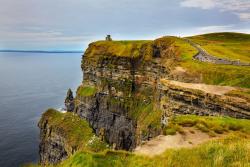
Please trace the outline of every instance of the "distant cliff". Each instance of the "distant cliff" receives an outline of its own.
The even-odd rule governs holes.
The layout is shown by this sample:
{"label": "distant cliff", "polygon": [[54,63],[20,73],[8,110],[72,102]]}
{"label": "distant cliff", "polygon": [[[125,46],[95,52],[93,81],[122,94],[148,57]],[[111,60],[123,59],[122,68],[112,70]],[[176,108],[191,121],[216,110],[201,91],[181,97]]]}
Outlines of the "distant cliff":
{"label": "distant cliff", "polygon": [[[173,37],[164,37],[153,41],[100,41],[91,43],[82,58],[82,69],[84,78],[82,84],[78,87],[75,99],[69,92],[65,102],[69,107],[69,111],[79,116],[70,117],[64,116],[57,121],[57,118],[49,116],[45,113],[39,124],[41,131],[40,160],[42,164],[49,163],[57,163],[75,152],[83,144],[68,144],[69,140],[64,135],[68,136],[72,129],[78,129],[82,134],[86,135],[85,128],[80,128],[74,120],[80,121],[79,118],[88,122],[94,133],[109,144],[113,149],[132,150],[143,141],[164,133],[164,128],[168,127],[168,122],[171,117],[177,114],[214,115],[232,116],[230,117],[250,119],[250,107],[249,98],[241,94],[234,92],[239,92],[238,88],[214,86],[214,87],[205,86],[197,83],[202,82],[202,78],[198,75],[193,75],[180,67],[182,51],[175,41]],[[69,129],[60,126],[64,119],[73,119],[74,126]],[[216,90],[226,90],[216,94]],[[195,82],[190,85],[184,82]],[[90,139],[81,139],[85,142]]]}

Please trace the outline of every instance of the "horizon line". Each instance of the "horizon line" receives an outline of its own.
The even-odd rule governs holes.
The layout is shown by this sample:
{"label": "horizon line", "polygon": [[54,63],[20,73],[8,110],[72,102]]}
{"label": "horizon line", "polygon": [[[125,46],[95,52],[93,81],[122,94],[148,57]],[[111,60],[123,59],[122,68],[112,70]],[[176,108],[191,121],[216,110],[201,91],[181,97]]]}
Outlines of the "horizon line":
{"label": "horizon line", "polygon": [[11,49],[3,49],[1,50],[0,48],[0,52],[23,52],[38,53],[83,53],[83,51],[79,51],[75,50],[71,51],[73,50],[64,50],[66,51],[62,50],[27,50]]}

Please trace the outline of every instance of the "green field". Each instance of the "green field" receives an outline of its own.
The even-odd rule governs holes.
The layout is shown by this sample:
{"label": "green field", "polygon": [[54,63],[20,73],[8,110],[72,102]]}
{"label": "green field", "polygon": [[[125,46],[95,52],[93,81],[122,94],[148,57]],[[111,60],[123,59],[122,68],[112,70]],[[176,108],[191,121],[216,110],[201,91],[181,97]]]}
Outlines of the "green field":
{"label": "green field", "polygon": [[[181,61],[180,60],[179,65],[188,70],[194,77],[201,78],[203,83],[215,85],[223,85],[241,87],[246,88],[250,88],[250,68],[245,66],[222,65],[212,64],[213,63],[200,62],[196,60],[193,60],[193,57],[197,52],[198,51],[184,40],[180,38],[178,38],[170,37],[175,40],[175,44],[173,45],[179,49]],[[235,40],[235,43],[239,43],[240,39],[243,40],[243,38],[236,37],[232,36],[230,40],[232,46]],[[244,58],[240,60],[247,60],[247,54],[242,54],[241,58]],[[243,51],[244,53],[244,49],[236,53],[240,56]],[[198,36],[195,36],[190,38],[193,39],[202,38]],[[243,43],[248,43],[246,37],[246,41],[243,41]],[[230,50],[225,47],[224,50]],[[218,39],[214,37],[210,39]],[[215,36],[217,35],[213,35],[211,36]]]}
{"label": "green field", "polygon": [[232,60],[239,60],[242,62],[250,63],[250,34],[232,33],[211,33],[213,34],[197,35],[199,36],[188,37],[190,40],[198,44],[203,48],[213,55],[220,58],[224,58]]}

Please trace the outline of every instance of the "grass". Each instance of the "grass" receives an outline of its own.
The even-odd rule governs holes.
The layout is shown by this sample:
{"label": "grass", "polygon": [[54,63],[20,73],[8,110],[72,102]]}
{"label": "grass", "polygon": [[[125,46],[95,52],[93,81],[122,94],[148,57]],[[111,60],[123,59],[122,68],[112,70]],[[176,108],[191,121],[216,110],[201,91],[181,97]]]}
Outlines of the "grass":
{"label": "grass", "polygon": [[[39,124],[46,121],[48,122],[48,126],[54,131],[52,132],[60,133],[65,139],[68,146],[72,148],[74,147],[78,150],[89,150],[93,151],[100,150],[104,148],[105,148],[106,144],[96,139],[94,140],[93,138],[94,134],[92,128],[90,128],[88,123],[84,120],[77,116],[72,113],[61,113],[56,110],[52,109],[49,109],[43,114]],[[91,141],[91,143],[88,142]]]}
{"label": "grass", "polygon": [[97,91],[97,89],[95,87],[91,86],[84,86],[82,85],[78,87],[77,92],[77,96],[84,97],[93,96]]}
{"label": "grass", "polygon": [[250,151],[249,147],[250,141],[247,139],[243,138],[233,135],[222,139],[209,142],[190,149],[185,148],[173,150],[169,150],[159,156],[152,157],[152,158],[143,156],[135,155],[130,153],[117,151],[107,151],[99,153],[80,152],[76,154],[57,166],[68,167],[68,166],[75,167],[106,167],[110,166],[121,167],[184,167],[211,167],[215,166],[220,167],[226,167],[230,166],[235,167],[242,167],[250,165]]}
{"label": "grass", "polygon": [[[201,78],[201,80],[203,83],[215,85],[221,85],[234,86],[246,88],[250,88],[250,68],[248,67],[237,66],[227,65],[218,65],[209,63],[201,62],[194,60],[193,61],[193,57],[197,52],[198,51],[185,41],[183,39],[171,37],[171,38],[175,39],[175,44],[173,45],[179,49],[179,53],[181,58],[181,60],[179,63],[180,67],[181,66],[189,72],[193,76],[197,78]],[[236,41],[240,40],[237,38],[235,39]],[[231,41],[235,40],[232,38]]]}
{"label": "grass", "polygon": [[241,132],[246,134],[250,134],[250,121],[248,120],[240,119],[236,119],[228,117],[215,117],[205,116],[187,115],[181,115],[174,117],[171,121],[172,126],[179,126],[177,125],[184,127],[195,127],[200,130],[207,133],[212,134],[221,134],[234,131]]}
{"label": "grass", "polygon": [[144,47],[147,47],[148,43],[150,45],[152,41],[144,40],[140,40],[136,41],[137,40],[133,41],[98,41],[91,44],[89,46],[85,53],[85,56],[89,57],[102,56],[100,55],[106,56],[125,57],[138,58],[136,57],[143,56],[140,54],[140,50]]}
{"label": "grass", "polygon": [[232,33],[214,33],[210,34],[207,34],[190,37],[188,38],[191,40],[196,43],[200,45],[205,49],[211,54],[215,56],[220,58],[224,58],[232,60],[239,60],[243,62],[250,63],[250,34]]}

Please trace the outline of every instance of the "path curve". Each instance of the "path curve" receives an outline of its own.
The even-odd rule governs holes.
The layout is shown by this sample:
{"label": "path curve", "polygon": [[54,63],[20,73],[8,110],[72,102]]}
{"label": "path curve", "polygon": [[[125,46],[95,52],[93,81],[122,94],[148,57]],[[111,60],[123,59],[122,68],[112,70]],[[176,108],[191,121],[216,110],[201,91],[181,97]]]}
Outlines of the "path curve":
{"label": "path curve", "polygon": [[193,58],[202,62],[207,62],[217,64],[231,65],[242,66],[250,66],[250,63],[245,63],[238,61],[234,61],[226,59],[218,58],[210,54],[204,49],[199,45],[186,38],[182,38],[191,45],[198,50],[198,53],[194,56],[193,57]]}

